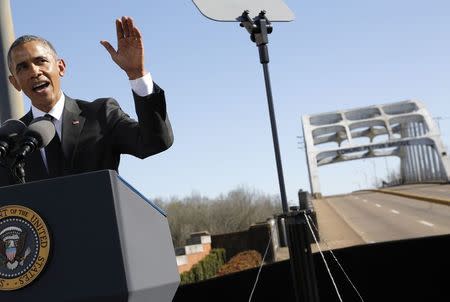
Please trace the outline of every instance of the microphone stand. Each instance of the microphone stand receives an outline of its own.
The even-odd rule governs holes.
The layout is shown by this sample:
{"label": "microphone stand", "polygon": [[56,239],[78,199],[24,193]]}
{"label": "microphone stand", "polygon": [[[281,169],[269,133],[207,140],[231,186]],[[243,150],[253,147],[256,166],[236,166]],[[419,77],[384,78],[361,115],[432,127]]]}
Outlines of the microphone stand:
{"label": "microphone stand", "polygon": [[295,296],[297,302],[318,302],[319,298],[314,266],[308,235],[307,223],[305,217],[310,214],[306,209],[294,209],[290,213],[288,207],[279,145],[272,93],[268,66],[269,60],[268,45],[268,36],[273,30],[271,24],[267,18],[265,11],[261,11],[259,15],[253,20],[249,17],[249,10],[245,10],[239,19],[241,27],[245,27],[250,35],[251,41],[257,44],[259,51],[260,62],[263,66],[267,98],[276,160],[283,213],[278,219],[284,218],[287,225],[287,233],[290,256],[291,273],[293,281]]}
{"label": "microphone stand", "polygon": [[22,147],[16,155],[12,167],[12,171],[14,175],[18,178],[21,184],[25,184],[26,183],[25,176],[25,159],[27,155],[35,151],[39,145],[39,143],[37,139],[32,137],[28,137],[25,141]]}
{"label": "microphone stand", "polygon": [[14,174],[19,180],[21,184],[25,184],[26,183],[25,176],[25,170],[24,168],[25,164],[24,160],[20,160],[15,163],[12,169],[13,169]]}

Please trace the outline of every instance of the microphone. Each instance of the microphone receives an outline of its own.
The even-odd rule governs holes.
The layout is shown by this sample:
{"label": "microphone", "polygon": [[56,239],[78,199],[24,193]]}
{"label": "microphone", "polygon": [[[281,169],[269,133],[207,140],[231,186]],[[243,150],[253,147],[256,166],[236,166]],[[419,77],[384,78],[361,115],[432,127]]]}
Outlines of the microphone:
{"label": "microphone", "polygon": [[0,129],[0,158],[6,157],[10,151],[14,148],[17,143],[22,137],[23,133],[26,129],[26,125],[22,121],[13,119],[7,119],[2,125]]}
{"label": "microphone", "polygon": [[23,161],[28,155],[32,153],[37,149],[47,146],[53,138],[56,132],[54,124],[51,121],[44,117],[40,117],[33,120],[23,134],[23,139],[19,148],[16,154],[16,158],[17,162]]}

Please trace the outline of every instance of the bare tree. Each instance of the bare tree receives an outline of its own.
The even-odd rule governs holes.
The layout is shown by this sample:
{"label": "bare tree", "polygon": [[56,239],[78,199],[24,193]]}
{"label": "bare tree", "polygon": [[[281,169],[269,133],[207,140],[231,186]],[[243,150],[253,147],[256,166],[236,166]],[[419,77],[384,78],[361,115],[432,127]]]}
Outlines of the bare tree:
{"label": "bare tree", "polygon": [[167,212],[173,243],[176,246],[183,246],[191,233],[202,231],[207,231],[213,234],[227,233],[246,230],[254,223],[263,221],[277,213],[281,212],[280,202],[278,197],[268,195],[242,186],[228,192],[226,195],[221,194],[217,198],[211,199],[195,193],[181,199],[177,197],[173,197],[168,200],[157,198],[154,201]]}

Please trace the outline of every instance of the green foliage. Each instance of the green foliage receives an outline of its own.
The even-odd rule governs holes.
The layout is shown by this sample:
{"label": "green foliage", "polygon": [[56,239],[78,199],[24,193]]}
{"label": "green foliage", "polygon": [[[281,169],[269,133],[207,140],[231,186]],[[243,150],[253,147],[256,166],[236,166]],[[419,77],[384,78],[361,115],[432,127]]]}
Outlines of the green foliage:
{"label": "green foliage", "polygon": [[194,272],[192,269],[186,272],[183,272],[180,276],[181,281],[180,283],[181,285],[185,284],[194,283],[195,281],[195,277]]}
{"label": "green foliage", "polygon": [[180,275],[181,281],[181,285],[191,283],[197,282],[211,278],[215,276],[219,270],[221,266],[225,263],[226,255],[224,249],[214,249],[206,256],[200,261],[192,267],[189,271],[185,272]]}

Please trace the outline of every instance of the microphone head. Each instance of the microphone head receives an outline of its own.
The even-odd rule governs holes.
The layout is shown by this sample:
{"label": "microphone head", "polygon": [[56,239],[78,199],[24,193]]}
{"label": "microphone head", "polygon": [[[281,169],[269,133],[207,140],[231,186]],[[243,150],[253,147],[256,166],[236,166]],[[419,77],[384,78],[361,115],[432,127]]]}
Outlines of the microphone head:
{"label": "microphone head", "polygon": [[9,119],[2,123],[0,130],[0,140],[4,140],[8,142],[9,143],[18,141],[22,136],[22,135],[27,127],[26,126],[22,121],[13,119]]}
{"label": "microphone head", "polygon": [[46,147],[54,137],[56,131],[54,125],[51,121],[44,117],[40,117],[33,120],[28,127],[24,133],[24,138],[30,137],[36,139],[38,142],[37,148]]}

